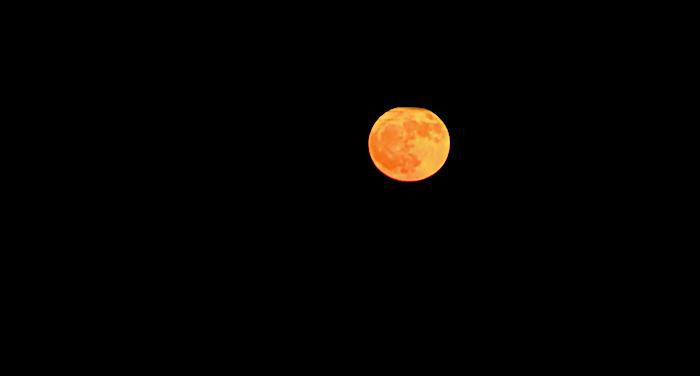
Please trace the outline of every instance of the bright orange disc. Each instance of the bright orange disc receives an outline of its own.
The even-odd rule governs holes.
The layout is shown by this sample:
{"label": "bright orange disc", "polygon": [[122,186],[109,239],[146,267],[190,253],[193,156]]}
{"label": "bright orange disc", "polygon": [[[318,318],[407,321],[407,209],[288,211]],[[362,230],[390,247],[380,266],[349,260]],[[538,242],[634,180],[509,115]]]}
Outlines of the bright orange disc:
{"label": "bright orange disc", "polygon": [[443,166],[447,159],[450,147],[450,140],[447,128],[441,119],[429,110],[420,108],[394,108],[381,116],[372,127],[369,138],[369,152],[374,163],[380,171],[391,178],[401,181],[420,181],[433,175]]}

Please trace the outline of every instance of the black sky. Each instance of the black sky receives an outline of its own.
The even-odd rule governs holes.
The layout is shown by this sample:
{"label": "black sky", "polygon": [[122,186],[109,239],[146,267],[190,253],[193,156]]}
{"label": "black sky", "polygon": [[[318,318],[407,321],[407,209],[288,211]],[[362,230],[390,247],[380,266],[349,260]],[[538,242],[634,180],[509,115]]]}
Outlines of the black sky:
{"label": "black sky", "polygon": [[[56,304],[36,294],[24,294],[42,304],[37,320],[73,329],[71,321],[49,319],[63,312],[91,334],[118,346],[117,356],[168,354],[158,367],[193,358],[192,346],[210,359],[255,359],[255,367],[330,360],[336,366],[355,365],[372,356],[410,366],[431,349],[442,357],[487,359],[488,369],[508,363],[521,368],[527,363],[502,354],[504,348],[547,364],[571,354],[619,354],[622,338],[643,344],[650,319],[638,314],[671,305],[649,301],[649,294],[670,296],[686,275],[671,277],[680,258],[659,266],[673,237],[658,231],[660,221],[694,223],[655,213],[654,208],[674,206],[660,189],[670,183],[655,171],[672,171],[660,158],[673,144],[657,136],[670,119],[655,81],[669,80],[658,62],[666,56],[648,47],[655,41],[665,46],[670,39],[659,39],[652,17],[635,15],[642,6],[497,4],[440,6],[408,3],[386,9],[350,4],[255,3],[252,10],[235,4],[172,3],[67,10],[82,23],[48,14],[61,32],[37,30],[39,43],[24,48],[40,51],[40,58],[27,58],[39,84],[27,83],[25,89],[49,100],[27,111],[26,130],[57,149],[36,157],[40,169],[26,169],[26,175],[39,176],[39,182],[29,182],[30,199],[12,197],[36,226],[20,236],[25,249],[38,239],[49,244],[20,253],[56,272],[40,282],[40,291],[55,290]],[[366,141],[376,118],[394,107],[422,107],[437,113],[450,131],[451,147],[447,162],[437,174],[421,182],[403,183],[386,178],[371,162]],[[34,282],[32,272],[11,281],[13,285]],[[584,352],[560,343],[583,342]],[[38,128],[35,114],[47,115]],[[389,349],[405,358],[393,361]],[[568,362],[574,365],[591,363],[584,359]],[[677,205],[692,216],[689,204]]]}
{"label": "black sky", "polygon": [[[634,186],[643,164],[633,158],[634,140],[655,111],[638,100],[644,88],[633,63],[635,40],[616,37],[614,22],[587,29],[584,19],[573,16],[537,19],[493,11],[482,18],[472,13],[463,18],[420,24],[411,20],[330,25],[321,21],[270,33],[259,32],[223,21],[198,22],[196,34],[191,28],[146,41],[138,68],[138,85],[130,86],[125,101],[139,104],[147,116],[138,116],[134,127],[149,158],[139,163],[139,197],[147,202],[165,238],[190,247],[270,249],[269,257],[256,251],[214,252],[208,256],[225,264],[236,258],[270,259],[282,270],[287,265],[348,272],[374,265],[385,271],[404,264],[408,271],[426,265],[425,273],[456,273],[468,264],[474,274],[524,275],[533,270],[581,271],[596,263],[612,265],[626,261],[626,253],[594,254],[611,234],[633,230],[620,219],[640,211]],[[428,108],[443,119],[451,135],[451,152],[443,169],[425,181],[406,184],[388,179],[373,167],[366,144],[372,124],[384,111],[401,106]],[[631,113],[645,122],[628,120]]]}

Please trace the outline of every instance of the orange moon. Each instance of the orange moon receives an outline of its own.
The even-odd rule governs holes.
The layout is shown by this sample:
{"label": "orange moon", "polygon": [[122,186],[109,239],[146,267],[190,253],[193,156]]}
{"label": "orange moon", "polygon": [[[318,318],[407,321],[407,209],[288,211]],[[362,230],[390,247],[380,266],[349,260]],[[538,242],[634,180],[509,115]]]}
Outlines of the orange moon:
{"label": "orange moon", "polygon": [[433,175],[443,166],[447,159],[450,147],[450,137],[444,122],[436,115],[427,109],[417,108],[399,107],[384,113],[374,124],[369,135],[369,152],[372,160],[378,169],[387,176],[399,181],[410,182],[423,180]]}

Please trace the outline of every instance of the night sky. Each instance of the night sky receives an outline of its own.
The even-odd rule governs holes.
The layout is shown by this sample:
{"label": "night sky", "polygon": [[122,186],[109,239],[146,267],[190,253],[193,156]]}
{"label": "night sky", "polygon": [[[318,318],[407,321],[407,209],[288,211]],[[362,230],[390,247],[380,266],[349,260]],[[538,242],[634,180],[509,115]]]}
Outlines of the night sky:
{"label": "night sky", "polygon": [[[167,271],[179,287],[196,282],[212,299],[235,290],[254,299],[270,299],[282,305],[309,304],[322,300],[334,307],[383,307],[395,314],[413,303],[459,314],[455,303],[472,299],[480,317],[497,316],[540,299],[538,307],[588,290],[601,292],[619,276],[615,272],[634,261],[624,242],[638,230],[628,219],[644,212],[636,187],[644,167],[637,140],[655,114],[640,98],[643,88],[633,64],[634,41],[614,38],[615,23],[584,29],[585,20],[571,16],[539,19],[497,9],[487,14],[465,13],[462,18],[420,23],[412,19],[391,23],[371,16],[367,23],[318,20],[266,34],[230,22],[207,19],[175,34],[147,40],[138,64],[126,65],[138,74],[122,73],[125,81],[124,106],[138,109],[130,121],[138,153],[127,154],[134,169],[122,191],[135,199],[119,198],[134,207],[132,220],[161,249],[143,256],[143,264]],[[451,142],[450,155],[440,172],[423,181],[408,184],[388,179],[372,164],[367,145],[370,129],[378,117],[394,107],[423,107],[437,114],[447,126]],[[629,121],[631,113],[644,121]]]}
{"label": "night sky", "polygon": [[[375,241],[388,245],[413,243],[414,236],[431,243],[435,252],[501,244],[512,250],[537,241],[553,247],[557,238],[588,240],[584,229],[612,219],[609,202],[625,203],[625,188],[619,183],[637,167],[628,165],[618,146],[634,137],[624,115],[640,106],[630,95],[639,85],[627,60],[632,41],[618,49],[618,40],[603,32],[586,32],[566,24],[580,22],[574,18],[544,23],[496,12],[482,18],[470,15],[470,22],[444,21],[417,28],[410,21],[402,28],[375,21],[370,28],[351,28],[342,23],[334,27],[322,21],[287,33],[261,34],[255,40],[230,23],[204,22],[196,35],[180,30],[173,39],[150,40],[144,48],[145,78],[135,89],[141,107],[150,111],[138,121],[150,124],[143,135],[143,145],[156,145],[142,175],[154,182],[156,200],[179,203],[166,209],[204,228],[256,229],[268,232],[260,241],[289,236],[291,244],[332,244],[357,241],[357,247],[365,248],[371,233],[380,235]],[[445,123],[451,135],[451,151],[445,166],[434,176],[418,183],[401,183],[387,178],[372,165],[366,142],[373,122],[383,113],[394,107],[424,107],[436,113]],[[318,35],[323,29],[331,34],[327,40]],[[319,234],[338,235],[322,241]]]}
{"label": "night sky", "polygon": [[[412,268],[428,265],[449,270],[483,265],[473,272],[484,273],[492,268],[513,267],[515,274],[542,267],[561,255],[562,247],[578,250],[593,246],[614,227],[614,218],[628,207],[625,188],[618,184],[631,171],[614,149],[626,132],[617,112],[629,104],[614,93],[619,84],[606,84],[605,72],[575,59],[564,60],[559,43],[523,44],[493,36],[490,43],[477,42],[469,49],[452,53],[438,44],[436,53],[415,53],[416,45],[426,45],[424,40],[408,43],[381,41],[375,45],[331,48],[309,47],[314,53],[291,48],[236,66],[227,64],[243,58],[231,53],[224,61],[198,62],[185,84],[175,88],[178,98],[167,105],[174,122],[163,123],[167,153],[161,154],[165,192],[178,228],[194,228],[186,244],[237,245],[239,237],[252,240],[253,249],[272,247],[272,258],[324,268],[317,257],[330,257],[335,268],[353,269],[369,265],[383,265],[379,271],[396,263],[407,263]],[[447,125],[451,139],[451,151],[445,166],[434,176],[418,183],[401,183],[385,177],[373,165],[366,147],[370,129],[379,116],[393,107],[424,107],[436,113]],[[491,47],[497,41],[517,45],[511,49]],[[576,250],[565,255],[568,261],[580,257]],[[303,248],[301,260],[289,249]],[[256,259],[256,251],[239,254]],[[569,267],[581,268],[583,264],[569,263]]]}
{"label": "night sky", "polygon": [[[77,27],[69,39],[55,34],[57,48],[40,61],[65,62],[88,82],[78,86],[70,70],[55,65],[62,82],[41,95],[67,98],[70,104],[36,109],[51,116],[47,127],[92,150],[86,151],[49,139],[64,153],[73,153],[74,164],[47,158],[58,174],[34,188],[40,198],[50,197],[65,207],[46,218],[28,209],[27,215],[69,226],[31,235],[51,242],[46,251],[92,277],[49,265],[65,278],[74,277],[77,288],[57,290],[59,298],[87,287],[94,290],[79,299],[90,308],[80,312],[68,304],[47,306],[36,312],[65,312],[81,321],[96,316],[96,328],[111,327],[127,340],[114,354],[168,352],[167,363],[179,366],[168,345],[188,354],[191,346],[211,357],[255,359],[256,367],[274,363],[291,369],[297,361],[327,359],[343,366],[394,352],[410,356],[432,350],[453,360],[468,356],[487,360],[489,371],[507,362],[523,369],[525,362],[502,356],[499,349],[509,346],[525,359],[564,359],[564,353],[591,354],[591,349],[616,356],[623,346],[610,337],[638,339],[648,323],[632,320],[649,307],[627,303],[661,290],[652,264],[669,248],[649,223],[653,213],[650,197],[666,198],[656,190],[666,182],[648,171],[669,169],[660,161],[659,127],[669,116],[655,101],[647,67],[654,32],[645,34],[630,9],[565,9],[527,4],[457,5],[454,10],[407,3],[384,12],[355,5],[257,4],[265,9],[250,11],[231,4],[169,4],[116,17],[104,33],[93,32],[115,9],[93,18],[94,27]],[[369,156],[368,137],[376,118],[395,107],[424,107],[439,116],[450,133],[450,153],[444,166],[427,180],[411,183],[395,181],[380,173]],[[582,337],[594,343],[583,352],[559,345]],[[64,47],[80,37],[93,39],[75,46],[84,57]],[[92,335],[112,341],[113,337],[89,326]],[[389,362],[412,366],[412,360],[387,357]],[[72,252],[75,238],[86,252]],[[545,350],[533,345],[539,340],[549,345]],[[269,354],[276,349],[291,359]],[[117,316],[103,320],[103,311]],[[71,124],[84,121],[84,130]]]}

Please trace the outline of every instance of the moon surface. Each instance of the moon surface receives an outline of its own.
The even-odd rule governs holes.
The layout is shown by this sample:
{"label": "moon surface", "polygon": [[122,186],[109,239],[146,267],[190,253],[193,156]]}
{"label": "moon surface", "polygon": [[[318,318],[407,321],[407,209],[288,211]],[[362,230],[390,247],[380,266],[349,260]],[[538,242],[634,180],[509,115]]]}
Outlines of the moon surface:
{"label": "moon surface", "polygon": [[369,150],[372,161],[380,171],[389,177],[399,181],[410,182],[423,180],[433,175],[443,166],[447,159],[450,147],[450,137],[444,122],[436,115],[427,109],[419,108],[401,107],[392,109],[379,117],[372,127],[369,138]]}

